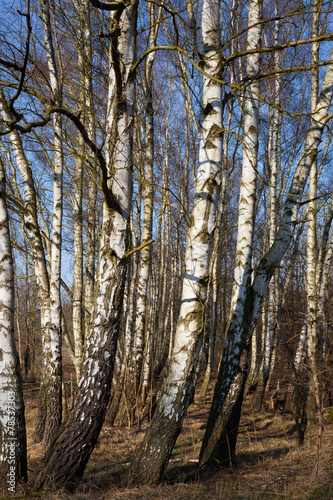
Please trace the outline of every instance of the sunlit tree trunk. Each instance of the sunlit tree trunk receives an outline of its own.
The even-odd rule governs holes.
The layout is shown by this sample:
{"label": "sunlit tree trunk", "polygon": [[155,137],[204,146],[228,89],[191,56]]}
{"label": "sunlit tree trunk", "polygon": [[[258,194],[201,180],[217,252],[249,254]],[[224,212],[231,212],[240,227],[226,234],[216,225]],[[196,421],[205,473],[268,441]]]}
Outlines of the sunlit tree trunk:
{"label": "sunlit tree trunk", "polygon": [[321,141],[323,130],[326,124],[333,91],[333,66],[328,66],[322,89],[300,159],[294,175],[287,199],[284,206],[284,211],[274,243],[261,260],[256,272],[252,286],[248,287],[244,304],[242,322],[232,321],[229,327],[229,332],[222,358],[220,368],[200,457],[201,466],[210,461],[229,462],[233,457],[235,450],[240,412],[247,371],[247,358],[252,333],[258,318],[271,276],[283,257],[289,246],[297,220],[297,216],[300,202],[309,174],[313,159],[317,154],[318,147]]}
{"label": "sunlit tree trunk", "polygon": [[[74,349],[74,360],[77,384],[79,382],[81,374],[84,342],[83,323],[83,225],[83,176],[84,166],[85,144],[81,136],[78,140],[78,153],[76,157],[73,184],[74,189],[73,204],[73,236],[74,258],[73,297],[73,327]],[[83,83],[85,66],[84,61],[85,54],[84,49],[83,19],[81,19],[78,53],[78,65],[80,73],[80,107],[84,106],[85,95]]]}
{"label": "sunlit tree trunk", "polygon": [[[62,185],[63,173],[62,130],[61,116],[56,114],[53,117],[54,147],[53,183],[53,207],[52,230],[52,238],[50,262],[50,337],[45,339],[44,347],[46,358],[42,376],[47,378],[47,409],[43,441],[44,446],[48,446],[54,437],[61,423],[62,415],[62,373],[61,350],[62,339],[61,332],[62,317],[60,291],[61,273],[62,217],[62,207],[63,189]],[[44,30],[45,46],[52,96],[55,103],[61,105],[61,87],[54,52],[49,5],[49,0],[42,0],[42,17]]]}
{"label": "sunlit tree trunk", "polygon": [[[145,143],[144,147],[145,153],[145,159],[141,177],[142,185],[143,213],[143,220],[142,241],[146,242],[152,239],[153,207],[153,174],[154,152],[154,119],[152,85],[152,70],[156,52],[151,52],[146,59],[143,74],[143,85],[145,114],[144,121]],[[151,245],[148,245],[141,250],[137,287],[136,292],[136,312],[135,331],[136,357],[135,362],[136,392],[138,395],[141,379],[146,330],[146,318],[148,317],[147,296],[150,273],[151,273],[151,258],[152,254]],[[154,3],[149,6],[150,32],[149,49],[153,48],[156,44],[156,40],[160,23],[158,19],[156,21],[154,13],[155,9]],[[143,403],[147,397],[146,389],[146,384],[142,393]],[[161,14],[161,10],[159,10],[159,19]]]}
{"label": "sunlit tree trunk", "polygon": [[[279,108],[280,106],[280,94],[281,90],[280,77],[276,76],[274,86],[274,102],[277,107],[273,111],[271,136],[270,140],[269,157],[268,159],[270,172],[269,195],[269,245],[272,245],[275,239],[277,226],[277,186],[278,164],[278,146],[280,133],[281,119]],[[262,370],[256,393],[256,406],[259,411],[262,406],[263,400],[267,387],[272,368],[272,361],[276,332],[277,310],[277,290],[278,274],[274,273],[270,282],[268,290],[267,311],[267,323],[266,334],[264,340],[262,366]],[[274,45],[279,44],[279,22],[278,18],[275,22]],[[280,56],[277,51],[274,55],[275,63],[275,69],[280,68]],[[277,3],[275,0],[275,17],[278,17]]]}
{"label": "sunlit tree trunk", "polygon": [[[97,213],[98,173],[98,163],[95,153],[86,147],[86,166],[85,170],[87,181],[87,204],[86,213],[85,274],[84,299],[85,336],[89,336],[91,316],[93,307],[94,288],[96,269],[96,256],[98,245],[98,240],[99,226]],[[88,136],[94,143],[96,140],[96,121],[92,81],[93,77],[92,33],[91,20],[91,14],[92,2],[89,0],[83,0],[82,2],[78,1],[78,7],[83,34],[83,42],[84,56],[83,67],[82,84],[84,91],[84,114]]]}
{"label": "sunlit tree trunk", "polygon": [[156,295],[156,319],[154,327],[158,333],[156,341],[157,347],[157,358],[154,373],[155,379],[159,376],[164,368],[167,356],[166,346],[167,340],[167,332],[165,328],[166,322],[168,298],[166,291],[168,284],[167,275],[168,277],[168,259],[170,255],[170,241],[168,237],[170,232],[170,196],[168,188],[169,166],[169,160],[168,147],[170,138],[167,132],[167,148],[163,163],[162,201],[161,213],[159,223],[159,253],[158,257],[159,267],[157,271],[158,276],[157,280]]}
{"label": "sunlit tree trunk", "polygon": [[[311,373],[310,378],[310,383],[307,407],[307,418],[317,414],[319,418],[319,439],[320,439],[323,427],[323,419],[321,405],[318,369],[316,357],[317,329],[317,322],[318,318],[317,311],[317,245],[316,241],[317,225],[317,203],[316,199],[317,195],[317,155],[313,155],[309,178],[309,197],[307,235],[307,317],[308,343],[308,356]],[[319,43],[313,43],[312,50],[312,63],[315,67],[312,71],[311,108],[312,117],[315,113],[318,99],[319,79],[319,71],[318,67],[319,57]],[[318,35],[319,31],[320,3],[315,0],[313,7],[313,23],[312,32],[314,37]]]}
{"label": "sunlit tree trunk", "polygon": [[84,342],[83,327],[83,225],[82,202],[83,159],[84,149],[84,144],[82,138],[79,143],[78,154],[76,160],[74,178],[74,226],[73,230],[74,262],[73,302],[73,325],[74,347],[75,356],[74,360],[76,373],[77,382],[79,382],[81,374]]}
{"label": "sunlit tree trunk", "polygon": [[[74,179],[74,272],[73,295],[73,328],[76,376],[78,383],[81,375],[84,344],[84,325],[88,329],[92,303],[93,285],[95,270],[96,197],[97,192],[95,154],[86,146],[81,136],[78,140],[78,153],[76,160]],[[91,140],[95,141],[94,111],[92,89],[92,62],[90,4],[88,0],[75,2],[79,17],[78,69],[79,73],[79,109],[83,114],[88,135]],[[85,300],[83,302],[83,264],[84,260],[83,249],[83,172],[88,179],[88,192],[86,226],[86,240],[85,244],[86,256],[85,266],[86,270],[84,296]],[[83,304],[86,309],[85,314]]]}
{"label": "sunlit tree trunk", "polygon": [[325,361],[325,357],[327,353],[327,347],[329,344],[328,322],[326,316],[326,308],[325,308],[327,293],[327,286],[329,281],[331,261],[333,253],[333,233],[330,234],[333,217],[333,198],[332,200],[330,210],[325,225],[318,256],[317,277],[317,303],[318,331],[319,359],[323,364]]}
{"label": "sunlit tree trunk", "polygon": [[204,397],[207,391],[212,371],[214,358],[216,335],[216,327],[218,300],[218,252],[222,235],[222,230],[223,216],[225,216],[226,206],[226,194],[228,178],[228,140],[231,122],[233,106],[230,103],[226,126],[226,130],[224,134],[224,141],[222,165],[222,171],[219,200],[219,206],[216,218],[216,227],[214,233],[214,239],[211,258],[210,267],[211,303],[212,302],[210,313],[209,330],[209,341],[207,367],[206,371],[200,392],[200,396]]}
{"label": "sunlit tree trunk", "polygon": [[[153,418],[144,440],[131,465],[129,479],[131,481],[153,484],[161,479],[177,438],[181,430],[186,410],[192,400],[203,331],[204,306],[207,294],[211,235],[214,228],[222,154],[222,86],[201,75],[201,102],[202,110],[200,120],[201,132],[199,150],[199,164],[195,182],[195,200],[187,231],[187,246],[185,258],[185,273],[183,281],[181,306],[168,374],[164,382]],[[220,36],[219,23],[219,1],[205,1],[198,2],[198,18],[197,33],[198,47],[203,59],[203,65],[207,73],[216,75],[219,67],[220,57],[218,52]]]}
{"label": "sunlit tree trunk", "polygon": [[[252,92],[258,93],[259,88],[258,83],[254,82],[250,86],[249,90],[243,99],[242,111],[243,115],[243,165],[239,199],[238,218],[238,231],[235,262],[234,281],[230,310],[230,322],[223,356],[238,340],[239,331],[244,321],[244,317],[247,313],[246,309],[247,293],[251,284],[252,270],[252,248],[254,225],[257,178],[258,126],[259,113],[258,108],[258,99]],[[261,28],[262,4],[261,0],[251,0],[249,4],[247,45],[248,49],[259,49],[261,37]],[[260,57],[258,53],[253,53],[247,57],[246,69],[249,76],[253,78],[259,73],[260,65]],[[227,458],[234,453],[236,442],[236,436],[229,435],[227,444],[228,448]],[[237,430],[239,421],[240,411],[235,411],[233,417],[233,425]],[[206,440],[211,428],[211,421],[209,421],[205,437]],[[201,461],[203,458],[203,451],[207,444],[204,439],[201,455]],[[220,450],[216,450],[217,458],[221,459]]]}
{"label": "sunlit tree trunk", "polygon": [[16,484],[21,480],[27,480],[27,459],[26,436],[22,384],[19,360],[15,345],[14,334],[14,275],[11,243],[10,239],[9,222],[6,199],[6,192],[5,169],[0,157],[0,486],[8,490],[9,496],[16,491]]}
{"label": "sunlit tree trunk", "polygon": [[[24,196],[25,210],[23,214],[24,222],[24,229],[28,238],[32,253],[39,305],[40,305],[41,329],[42,339],[50,338],[50,290],[49,279],[43,243],[38,220],[38,215],[37,198],[32,171],[24,151],[22,140],[18,131],[14,130],[9,135],[11,145],[24,188]],[[36,442],[42,441],[45,428],[47,408],[47,389],[48,385],[46,378],[42,378],[39,396],[39,401],[37,421],[35,427],[34,438]],[[1,108],[1,117],[7,122],[12,119],[3,92],[0,90]],[[44,370],[47,358],[43,356],[43,370]]]}
{"label": "sunlit tree trunk", "polygon": [[119,410],[122,398],[125,406],[127,406],[127,384],[132,390],[133,372],[130,372],[130,363],[133,352],[133,348],[134,334],[133,330],[134,310],[134,299],[136,279],[136,266],[134,261],[135,257],[128,262],[127,282],[125,287],[123,312],[124,316],[123,327],[123,353],[121,366],[119,375],[116,383],[114,383],[114,389],[112,399],[108,413],[108,425],[113,425]]}
{"label": "sunlit tree trunk", "polygon": [[75,483],[82,474],[93,450],[103,424],[110,395],[116,350],[121,319],[123,295],[126,275],[127,253],[129,241],[129,223],[132,189],[132,143],[135,91],[135,76],[131,70],[135,55],[137,1],[133,1],[131,5],[119,8],[111,14],[110,25],[115,34],[110,43],[110,74],[107,119],[107,131],[106,162],[100,158],[101,168],[104,174],[103,183],[104,196],[100,244],[97,273],[94,292],[94,304],[90,334],[86,341],[84,362],[78,395],[70,415],[61,432],[48,451],[36,479],[36,487],[41,488],[46,483],[59,485]]}

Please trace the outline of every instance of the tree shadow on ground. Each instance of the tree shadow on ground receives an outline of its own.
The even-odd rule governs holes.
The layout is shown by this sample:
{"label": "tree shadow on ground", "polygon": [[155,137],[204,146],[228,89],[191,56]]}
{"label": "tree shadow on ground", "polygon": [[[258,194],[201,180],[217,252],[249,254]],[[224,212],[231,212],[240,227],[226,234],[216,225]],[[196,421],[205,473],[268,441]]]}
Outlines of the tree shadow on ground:
{"label": "tree shadow on ground", "polygon": [[163,483],[174,484],[181,482],[186,483],[204,482],[214,479],[217,475],[224,474],[232,476],[239,469],[244,465],[257,464],[267,459],[278,459],[283,457],[290,451],[290,447],[285,447],[281,448],[276,448],[260,452],[242,453],[238,454],[231,468],[229,463],[224,466],[219,464],[207,466],[199,470],[198,463],[179,463],[179,465],[172,465],[164,476]]}
{"label": "tree shadow on ground", "polygon": [[245,464],[256,464],[262,461],[267,458],[273,459],[277,459],[281,458],[291,451],[291,447],[284,447],[282,448],[278,448],[257,452],[241,453],[237,455],[236,460],[236,467]]}
{"label": "tree shadow on ground", "polygon": [[170,484],[185,483],[190,483],[205,482],[206,480],[213,479],[216,475],[221,473],[221,471],[225,471],[227,473],[231,473],[230,468],[211,465],[205,468],[199,469],[197,461],[196,463],[181,463],[178,465],[174,465],[168,469],[164,477],[163,482]]}

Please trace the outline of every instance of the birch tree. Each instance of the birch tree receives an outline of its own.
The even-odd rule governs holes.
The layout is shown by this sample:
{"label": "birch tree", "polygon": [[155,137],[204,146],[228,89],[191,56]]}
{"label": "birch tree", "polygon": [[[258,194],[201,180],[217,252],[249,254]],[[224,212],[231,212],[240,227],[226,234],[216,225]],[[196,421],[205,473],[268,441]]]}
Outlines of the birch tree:
{"label": "birch tree", "polygon": [[[153,208],[153,173],[154,151],[154,118],[152,88],[152,71],[156,52],[151,52],[145,60],[142,78],[143,80],[143,93],[145,113],[144,119],[145,143],[145,156],[144,167],[141,177],[142,182],[143,214],[142,242],[152,241]],[[151,269],[151,245],[147,245],[141,250],[136,297],[135,341],[136,369],[135,367],[136,387],[137,394],[140,385],[143,360],[143,348],[145,343],[144,339],[146,328],[146,318],[148,317],[147,298],[148,286]],[[156,6],[152,3],[149,7],[150,33],[149,40],[149,49],[155,48],[162,10],[160,6],[157,15],[155,15]],[[147,394],[147,389],[145,383],[143,393],[143,400],[145,401]]]}
{"label": "birch tree", "polygon": [[[244,319],[247,292],[251,284],[252,264],[252,254],[256,196],[257,174],[258,130],[258,101],[257,96],[259,87],[257,82],[253,82],[250,86],[248,93],[244,96],[242,109],[243,117],[243,165],[239,199],[238,218],[238,231],[235,262],[234,281],[230,310],[231,310],[226,350],[231,337],[236,335],[236,330],[239,329]],[[253,0],[249,3],[247,46],[250,50],[260,50],[262,5],[261,0]],[[246,63],[246,72],[252,80],[259,72],[260,66],[260,56],[258,51],[248,56]],[[235,448],[235,443],[231,436],[228,436],[231,451]],[[234,418],[235,427],[239,424]]]}
{"label": "birch tree", "polygon": [[[273,243],[276,235],[277,225],[277,180],[278,172],[280,127],[281,123],[280,100],[281,87],[280,76],[276,76],[274,83],[274,101],[276,108],[272,110],[272,128],[269,139],[268,159],[270,172],[269,187],[269,246]],[[260,411],[262,404],[272,367],[273,348],[275,340],[277,305],[277,288],[278,276],[276,272],[272,277],[269,286],[267,304],[267,319],[266,336],[262,338],[264,343],[263,352],[261,379],[258,386],[256,394],[256,406]],[[277,1],[275,1],[275,17],[277,18],[275,22],[274,43],[276,46],[279,42],[279,32],[280,22],[278,18],[278,14]],[[280,56],[277,51],[274,55],[274,65],[275,69],[279,69],[280,65]]]}
{"label": "birch tree", "polygon": [[[257,267],[252,285],[248,285],[243,311],[243,318],[241,323],[232,321],[229,327],[228,335],[220,366],[219,373],[200,456],[200,465],[205,464],[210,461],[228,462],[234,457],[238,426],[244,387],[247,371],[247,359],[251,336],[259,315],[269,282],[274,271],[281,261],[289,246],[297,220],[300,203],[309,174],[313,159],[317,153],[324,129],[330,117],[329,113],[333,92],[333,69],[331,63],[328,67],[315,110],[311,117],[311,124],[307,134],[305,144],[290,187],[284,207],[282,219],[274,242]],[[333,52],[329,61],[333,62]]]}
{"label": "birch tree", "polygon": [[[50,305],[49,301],[50,291],[50,285],[45,252],[38,219],[38,212],[37,195],[32,171],[26,156],[21,136],[17,130],[12,130],[9,135],[11,145],[16,162],[24,187],[24,205],[25,209],[23,213],[24,229],[28,238],[31,247],[34,264],[34,269],[41,315],[41,332],[44,339],[50,338]],[[46,406],[48,386],[45,376],[40,388],[39,402],[39,406],[34,438],[38,442],[42,441],[45,428],[47,408]],[[2,90],[0,90],[0,95],[1,107],[0,112],[3,122],[7,123],[14,119],[13,115],[10,112],[8,102]]]}
{"label": "birch tree", "polygon": [[[129,473],[131,481],[153,484],[161,479],[182,426],[186,411],[193,398],[194,385],[202,340],[204,307],[207,295],[211,235],[214,229],[215,215],[217,202],[222,153],[222,90],[221,85],[212,81],[209,77],[201,76],[201,100],[199,162],[195,183],[195,197],[192,212],[187,229],[187,245],[185,259],[185,273],[183,279],[181,305],[168,374],[164,382],[153,418],[144,440],[133,461]],[[197,19],[197,49],[201,56],[206,74],[217,75],[220,61],[219,50],[220,39],[219,18],[219,1],[203,1],[198,2]]]}
{"label": "birch tree", "polygon": [[99,153],[99,160],[103,176],[102,181],[104,195],[101,234],[97,274],[94,292],[94,304],[90,334],[86,342],[82,374],[77,399],[68,420],[46,455],[44,463],[36,478],[36,487],[41,488],[46,483],[52,482],[58,485],[75,483],[82,475],[96,442],[103,423],[110,394],[121,315],[127,263],[129,238],[128,227],[130,213],[132,186],[132,138],[135,91],[135,76],[131,70],[135,55],[137,0],[125,8],[122,4],[110,5],[110,53],[109,93],[108,97],[106,159]]}
{"label": "birch tree", "polygon": [[[61,333],[62,317],[60,293],[61,267],[62,224],[63,190],[63,165],[61,116],[54,113],[53,118],[54,144],[54,161],[53,172],[54,176],[53,189],[52,246],[51,244],[50,267],[51,274],[50,283],[50,337],[46,336],[44,340],[44,371],[43,375],[47,380],[47,393],[45,425],[43,436],[43,443],[46,448],[52,441],[61,423],[62,415],[62,373],[61,352],[62,338]],[[42,0],[42,15],[45,40],[45,44],[52,97],[55,103],[60,106],[62,102],[62,91],[57,69],[53,44],[50,17],[49,0]],[[44,396],[44,387],[40,397]]]}
{"label": "birch tree", "polygon": [[27,461],[26,438],[22,384],[19,360],[15,345],[14,334],[14,276],[12,252],[9,227],[9,219],[6,201],[6,191],[5,168],[0,156],[0,298],[0,410],[0,486],[14,494],[18,481],[27,479]]}
{"label": "birch tree", "polygon": [[[308,346],[308,355],[311,374],[310,377],[310,384],[308,412],[308,418],[312,414],[318,413],[319,421],[319,439],[320,439],[323,427],[323,416],[322,416],[317,364],[316,358],[317,326],[318,315],[317,310],[317,291],[318,287],[317,278],[317,228],[317,192],[318,172],[317,155],[313,155],[309,178],[309,198],[307,236],[307,324]],[[319,56],[319,42],[314,42],[312,48],[312,60],[314,67],[312,71],[311,106],[311,113],[314,114],[316,109],[318,96],[319,80],[319,72],[318,68]],[[320,9],[320,3],[315,0],[313,7],[313,12],[312,33],[313,37],[317,36],[319,31]]]}

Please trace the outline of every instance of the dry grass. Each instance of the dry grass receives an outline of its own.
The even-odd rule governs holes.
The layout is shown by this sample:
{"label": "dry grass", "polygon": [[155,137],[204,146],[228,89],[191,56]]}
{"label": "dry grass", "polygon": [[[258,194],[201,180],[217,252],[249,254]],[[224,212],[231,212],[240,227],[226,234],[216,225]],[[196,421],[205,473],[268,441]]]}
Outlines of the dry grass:
{"label": "dry grass", "polygon": [[[287,432],[294,426],[291,416],[264,412],[256,413],[252,410],[250,399],[245,403],[242,416],[237,451],[237,465],[232,470],[218,469],[197,470],[197,461],[210,401],[208,396],[205,400],[197,399],[190,409],[184,423],[184,428],[173,453],[164,481],[157,487],[137,487],[125,488],[121,486],[122,474],[127,468],[136,446],[141,444],[147,423],[141,430],[104,426],[82,481],[75,494],[53,491],[36,496],[28,493],[28,486],[17,490],[16,496],[23,498],[42,498],[48,500],[142,499],[202,500],[215,499],[231,500],[246,499],[292,499],[331,500],[333,495],[333,424],[326,421],[322,444],[318,454],[317,443],[317,431],[315,426],[308,428],[305,445],[301,448],[297,448],[297,437],[295,433],[290,436]],[[28,466],[31,471],[35,470],[43,454],[42,447],[33,445],[31,439],[37,408],[37,391],[32,391],[30,386],[25,392],[28,439]]]}

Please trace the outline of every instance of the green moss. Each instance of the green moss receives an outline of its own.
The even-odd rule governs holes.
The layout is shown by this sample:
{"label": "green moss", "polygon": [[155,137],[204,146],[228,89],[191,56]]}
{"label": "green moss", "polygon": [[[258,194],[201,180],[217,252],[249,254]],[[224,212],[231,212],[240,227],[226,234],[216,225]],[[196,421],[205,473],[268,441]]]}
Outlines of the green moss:
{"label": "green moss", "polygon": [[333,422],[333,406],[330,410],[330,411],[328,415],[328,420],[331,422]]}

